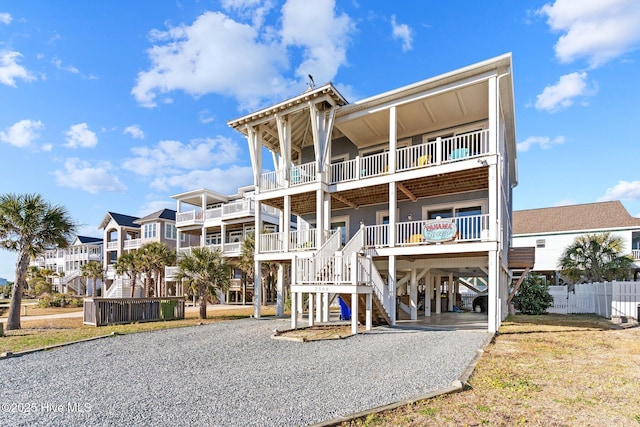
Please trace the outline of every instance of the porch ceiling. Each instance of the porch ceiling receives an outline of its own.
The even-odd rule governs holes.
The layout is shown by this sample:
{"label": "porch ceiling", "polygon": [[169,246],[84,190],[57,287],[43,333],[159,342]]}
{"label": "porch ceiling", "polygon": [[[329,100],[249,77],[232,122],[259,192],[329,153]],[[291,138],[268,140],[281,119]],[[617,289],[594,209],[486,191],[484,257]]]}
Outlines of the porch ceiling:
{"label": "porch ceiling", "polygon": [[[403,181],[398,184],[405,188],[397,190],[397,200],[402,201],[479,190],[488,189],[488,168],[485,167]],[[331,193],[332,198],[331,205],[332,209],[355,208],[362,206],[388,203],[388,184],[373,185],[335,193]],[[315,192],[291,195],[291,212],[298,215],[312,214],[316,212],[316,196]],[[264,200],[263,203],[284,210],[284,197],[279,197],[272,199]]]}
{"label": "porch ceiling", "polygon": [[[470,123],[486,119],[488,115],[488,83],[484,81],[479,83],[429,96],[423,96],[415,99],[411,98],[396,100],[389,105],[397,105],[397,135],[398,139],[448,128],[461,123]],[[336,128],[345,135],[359,148],[380,144],[389,141],[389,108],[384,108],[370,112],[339,117],[336,122]]]}

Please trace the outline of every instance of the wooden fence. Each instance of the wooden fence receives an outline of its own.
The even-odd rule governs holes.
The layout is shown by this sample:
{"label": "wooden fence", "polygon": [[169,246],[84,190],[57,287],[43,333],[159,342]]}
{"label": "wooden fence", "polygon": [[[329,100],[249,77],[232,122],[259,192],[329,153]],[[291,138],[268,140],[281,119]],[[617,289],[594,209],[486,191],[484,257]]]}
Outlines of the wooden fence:
{"label": "wooden fence", "polygon": [[640,282],[614,282],[582,284],[575,285],[573,291],[569,292],[567,286],[550,286],[549,291],[554,299],[553,305],[548,309],[549,313],[567,314],[572,313],[593,313],[606,318],[633,318],[637,320],[640,303]]}
{"label": "wooden fence", "polygon": [[84,319],[82,323],[95,326],[103,326],[111,324],[116,324],[165,320],[184,319],[185,309],[185,300],[181,297],[167,297],[163,298],[86,298],[84,301]]}

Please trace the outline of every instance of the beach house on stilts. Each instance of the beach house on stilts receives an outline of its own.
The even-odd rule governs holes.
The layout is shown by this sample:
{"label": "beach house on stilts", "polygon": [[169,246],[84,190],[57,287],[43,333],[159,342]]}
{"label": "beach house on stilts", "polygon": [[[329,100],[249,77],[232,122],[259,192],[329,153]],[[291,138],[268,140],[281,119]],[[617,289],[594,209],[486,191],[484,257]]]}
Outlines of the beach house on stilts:
{"label": "beach house on stilts", "polygon": [[[255,271],[259,273],[263,262],[279,263],[279,294],[291,288],[292,328],[306,315],[309,324],[328,321],[330,302],[338,294],[351,306],[354,333],[359,322],[368,328],[377,323],[395,324],[401,318],[416,319],[456,310],[460,305],[460,288],[471,289],[487,296],[487,329],[495,332],[507,313],[507,301],[512,274],[508,257],[512,231],[512,189],[517,183],[515,121],[511,54],[507,54],[349,104],[332,83],[310,87],[302,94],[227,122],[247,138],[254,172],[256,237]],[[282,211],[283,225],[277,231],[261,230],[261,205],[267,205]],[[294,214],[303,220],[293,231],[289,220]],[[260,317],[260,305],[255,304],[255,316]],[[272,161],[274,170],[268,171],[267,161]]]}

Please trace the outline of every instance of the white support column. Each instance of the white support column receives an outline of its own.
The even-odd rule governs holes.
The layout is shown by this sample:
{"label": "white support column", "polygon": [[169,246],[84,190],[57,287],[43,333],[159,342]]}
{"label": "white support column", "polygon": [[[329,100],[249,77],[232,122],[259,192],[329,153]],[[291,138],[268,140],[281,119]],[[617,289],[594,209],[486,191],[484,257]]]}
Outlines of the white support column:
{"label": "white support column", "polygon": [[[302,292],[298,292],[296,295],[296,296],[298,303],[298,314],[302,314],[304,310],[303,309],[303,294]],[[293,295],[292,298],[293,300]]]}
{"label": "white support column", "polygon": [[284,313],[284,266],[281,262],[278,266],[276,292],[277,292],[276,303],[276,317],[282,317]]}
{"label": "white support column", "polygon": [[434,277],[436,278],[435,285],[435,293],[434,302],[436,306],[435,309],[435,313],[437,314],[441,314],[441,274],[440,276],[439,274]]}
{"label": "white support column", "polygon": [[314,326],[314,296],[311,292],[308,295],[308,325],[310,326]]}
{"label": "white support column", "polygon": [[447,287],[448,297],[448,311],[451,312],[453,311],[454,300],[453,279],[453,275],[451,272],[448,277]]}
{"label": "white support column", "polygon": [[498,296],[499,273],[497,251],[491,250],[488,254],[488,290],[488,332],[497,332],[498,327],[500,322],[498,318],[499,309],[498,311],[499,295]]}
{"label": "white support column", "polygon": [[389,110],[389,135],[388,172],[391,174],[395,172],[396,168],[396,159],[397,137],[397,114],[396,107],[392,106]]}
{"label": "white support column", "polygon": [[390,303],[388,309],[389,307],[389,315],[391,322],[391,326],[395,326],[397,317],[396,312],[396,305],[397,307],[396,298],[396,255],[390,255],[388,262],[388,285],[389,299]]}
{"label": "white support column", "polygon": [[329,304],[329,293],[322,293],[322,322],[325,323],[329,322],[329,315],[330,311]]}
{"label": "white support column", "polygon": [[226,225],[227,224],[223,223],[221,225],[220,231],[221,229],[221,244],[220,249],[221,253],[224,253],[225,244],[226,240]]}
{"label": "white support column", "polygon": [[[323,192],[323,215],[324,219],[323,230],[330,230],[331,228],[330,223],[331,225],[331,197],[329,193]],[[349,236],[347,236],[347,240],[349,240]]]}
{"label": "white support column", "polygon": [[352,334],[357,334],[358,332],[358,319],[359,315],[358,308],[358,294],[356,293],[352,293],[351,298],[351,321],[352,331],[351,329]]}
{"label": "white support column", "polygon": [[322,320],[322,311],[323,307],[322,302],[322,294],[321,292],[317,292],[315,293],[316,311],[316,322],[321,324]]}
{"label": "white support column", "polygon": [[372,295],[373,294],[370,293],[366,294],[366,323],[365,327],[366,331],[370,331],[372,327]]}
{"label": "white support column", "polygon": [[425,294],[425,317],[430,317],[431,315],[431,300],[433,297],[433,279],[432,275],[428,272],[426,279],[427,287],[426,285]]}
{"label": "white support column", "polygon": [[261,279],[261,261],[254,261],[254,300],[253,298],[254,305],[254,318],[260,318],[261,316],[262,288]]}
{"label": "white support column", "polygon": [[291,298],[291,328],[296,330],[297,326],[297,312],[298,308],[297,304],[298,298],[298,293],[292,293]]}
{"label": "white support column", "polygon": [[410,312],[411,320],[417,320],[417,305],[418,301],[417,300],[417,271],[414,267],[411,271],[410,290]]}
{"label": "white support column", "polygon": [[[396,246],[397,215],[397,188],[395,182],[389,182],[389,227],[388,231],[389,241],[390,248]],[[394,292],[395,295],[395,289]]]}
{"label": "white support column", "polygon": [[290,241],[291,219],[290,221],[291,215],[291,195],[285,195],[284,200],[283,223],[283,228],[280,230],[283,231],[284,237],[283,247],[285,253],[288,253],[290,249]]}
{"label": "white support column", "polygon": [[323,206],[324,208],[324,199],[323,192],[320,188],[316,192],[316,237],[317,247],[319,247],[324,243],[323,238],[323,228],[324,220],[323,215],[324,211]]}

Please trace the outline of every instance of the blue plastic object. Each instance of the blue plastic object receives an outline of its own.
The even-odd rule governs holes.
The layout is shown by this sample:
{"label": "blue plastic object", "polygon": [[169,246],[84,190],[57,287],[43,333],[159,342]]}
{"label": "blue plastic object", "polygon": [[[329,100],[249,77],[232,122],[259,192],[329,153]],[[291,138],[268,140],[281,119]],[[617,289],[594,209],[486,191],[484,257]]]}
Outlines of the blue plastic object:
{"label": "blue plastic object", "polygon": [[351,320],[351,311],[349,307],[344,300],[340,297],[338,297],[338,301],[340,305],[340,320]]}

